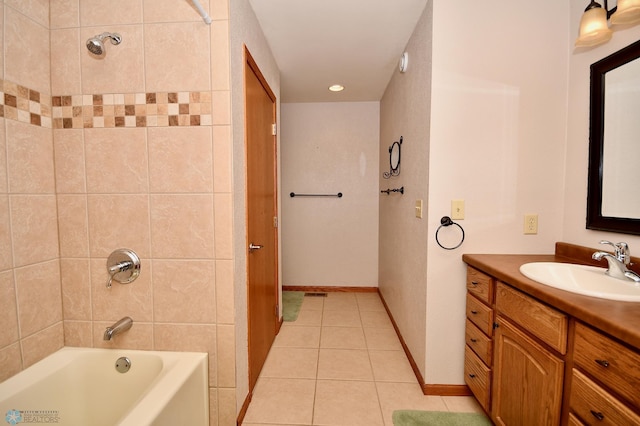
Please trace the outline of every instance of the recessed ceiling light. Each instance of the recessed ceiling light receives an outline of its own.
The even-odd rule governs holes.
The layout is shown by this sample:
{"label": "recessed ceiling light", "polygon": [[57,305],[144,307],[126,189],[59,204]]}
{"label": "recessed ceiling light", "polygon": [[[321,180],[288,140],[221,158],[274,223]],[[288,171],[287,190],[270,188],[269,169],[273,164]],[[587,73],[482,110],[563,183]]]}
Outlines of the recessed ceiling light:
{"label": "recessed ceiling light", "polygon": [[328,89],[333,92],[339,92],[344,90],[345,89],[344,86],[343,86],[339,84],[330,85]]}

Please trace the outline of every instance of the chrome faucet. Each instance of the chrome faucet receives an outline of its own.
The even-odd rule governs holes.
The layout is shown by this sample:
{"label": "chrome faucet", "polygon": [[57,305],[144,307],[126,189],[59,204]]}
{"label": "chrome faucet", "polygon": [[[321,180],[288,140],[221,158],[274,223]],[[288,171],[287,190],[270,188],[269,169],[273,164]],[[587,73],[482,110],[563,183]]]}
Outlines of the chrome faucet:
{"label": "chrome faucet", "polygon": [[599,251],[593,253],[592,258],[599,261],[603,259],[606,259],[608,263],[608,269],[605,273],[614,278],[625,280],[630,280],[636,282],[640,282],[640,275],[633,271],[628,269],[627,266],[631,264],[631,258],[628,243],[622,242],[616,244],[602,239],[599,244],[607,244],[614,247],[615,255],[607,252]]}
{"label": "chrome faucet", "polygon": [[112,339],[112,337],[116,335],[124,332],[130,329],[133,324],[133,320],[128,316],[121,319],[111,326],[106,328],[104,333],[103,340],[107,341]]}

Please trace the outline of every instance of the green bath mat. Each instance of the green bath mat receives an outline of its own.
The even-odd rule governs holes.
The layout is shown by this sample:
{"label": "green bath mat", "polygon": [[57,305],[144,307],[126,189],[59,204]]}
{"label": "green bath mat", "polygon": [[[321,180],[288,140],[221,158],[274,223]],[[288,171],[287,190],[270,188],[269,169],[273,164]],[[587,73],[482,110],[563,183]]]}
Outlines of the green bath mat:
{"label": "green bath mat", "polygon": [[283,311],[283,321],[291,322],[296,320],[298,316],[304,297],[305,292],[299,291],[283,291],[282,295]]}
{"label": "green bath mat", "polygon": [[398,410],[393,412],[392,418],[394,426],[428,426],[432,425],[437,426],[491,426],[492,424],[484,415],[476,413],[460,413],[446,412],[428,411],[406,410]]}

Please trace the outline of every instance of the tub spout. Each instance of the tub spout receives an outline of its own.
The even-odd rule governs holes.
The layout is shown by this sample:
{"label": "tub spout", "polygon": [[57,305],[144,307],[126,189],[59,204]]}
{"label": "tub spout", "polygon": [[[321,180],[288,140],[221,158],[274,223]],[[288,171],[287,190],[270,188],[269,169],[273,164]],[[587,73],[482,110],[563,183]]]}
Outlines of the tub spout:
{"label": "tub spout", "polygon": [[124,332],[130,329],[133,324],[133,320],[128,316],[121,319],[111,326],[106,328],[103,338],[106,341],[111,340],[113,336]]}

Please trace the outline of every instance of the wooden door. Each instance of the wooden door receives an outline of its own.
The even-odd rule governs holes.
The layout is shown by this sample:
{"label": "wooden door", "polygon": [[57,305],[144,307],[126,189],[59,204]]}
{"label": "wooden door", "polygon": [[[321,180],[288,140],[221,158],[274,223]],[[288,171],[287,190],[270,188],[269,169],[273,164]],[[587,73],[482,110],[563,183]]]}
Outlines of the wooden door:
{"label": "wooden door", "polygon": [[557,426],[560,421],[564,368],[564,362],[542,347],[501,317],[498,317],[498,325],[495,336],[495,350],[493,392],[492,404],[493,408],[492,417],[497,425],[518,426]]}
{"label": "wooden door", "polygon": [[245,47],[245,135],[247,194],[247,255],[248,280],[247,297],[248,301],[249,371],[249,381],[250,391],[254,387],[271,346],[275,338],[278,322],[277,237],[277,184],[276,139],[274,128],[276,121],[276,99],[250,54]]}

